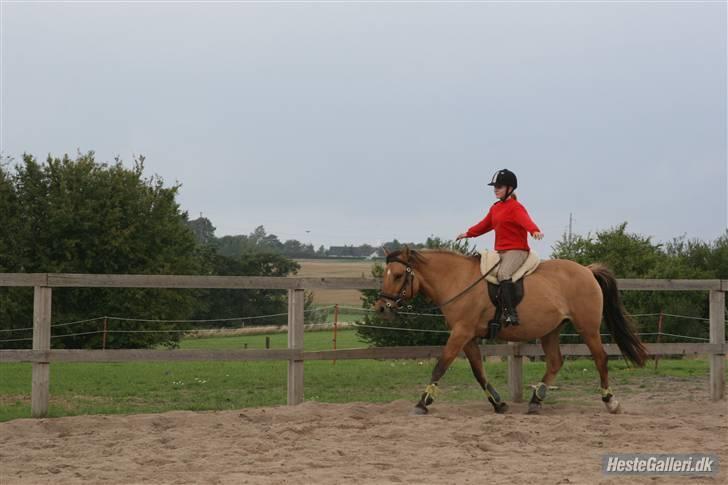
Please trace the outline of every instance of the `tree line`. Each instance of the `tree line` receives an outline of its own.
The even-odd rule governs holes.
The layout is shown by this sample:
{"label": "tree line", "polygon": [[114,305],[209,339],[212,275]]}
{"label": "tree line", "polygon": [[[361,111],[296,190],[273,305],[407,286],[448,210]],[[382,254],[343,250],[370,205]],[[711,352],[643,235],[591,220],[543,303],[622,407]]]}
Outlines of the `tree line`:
{"label": "tree line", "polygon": [[[552,258],[569,259],[585,265],[597,262],[603,263],[610,267],[618,278],[693,279],[728,279],[728,230],[712,242],[678,237],[666,243],[655,242],[652,237],[628,231],[625,223],[592,234],[564,236],[553,247]],[[646,317],[634,317],[641,333],[657,333],[659,313],[707,319],[709,314],[708,292],[644,291],[622,291],[622,299],[630,314],[654,314]],[[374,327],[394,327],[418,329],[441,330],[446,328],[443,319],[423,316],[400,316],[393,320],[385,320],[368,313],[358,329],[359,334],[370,343],[380,346],[415,345],[443,345],[447,339],[448,334],[393,331]],[[671,334],[706,339],[710,336],[708,321],[664,316],[662,332]],[[426,247],[448,249],[473,255],[472,247],[451,241],[445,241],[435,238],[427,241]],[[363,308],[371,308],[377,297],[377,290],[362,290]],[[432,303],[418,295],[413,303],[415,313],[431,307]],[[379,278],[383,273],[383,264],[374,264],[372,275]],[[576,334],[575,328],[568,323],[562,334]],[[562,337],[562,343],[578,342],[580,337]],[[677,337],[662,336],[661,342],[680,341]],[[643,336],[644,341],[655,341],[655,336]]]}
{"label": "tree line", "polygon": [[[134,158],[133,168],[126,168],[118,158],[112,164],[98,163],[92,151],[75,157],[49,157],[43,163],[27,153],[18,164],[4,159],[0,167],[0,272],[34,273],[165,274],[275,276],[295,275],[300,265],[284,255],[258,246],[248,246],[233,256],[222,255],[215,245],[198,239],[191,229],[188,214],[181,209],[176,199],[180,188],[178,184],[167,186],[159,176],[144,176],[144,157]],[[73,322],[104,315],[144,319],[173,320],[164,324],[110,320],[106,348],[141,348],[161,345],[176,346],[183,330],[194,328],[194,324],[173,321],[240,317],[287,312],[287,294],[280,290],[219,290],[84,288],[57,288],[53,290],[52,322]],[[0,348],[30,348],[32,332],[13,330],[32,327],[33,289],[1,287],[0,296],[0,341]],[[53,328],[52,348],[101,348],[101,322],[94,321]],[[288,319],[284,316],[266,323],[284,324]],[[153,329],[153,333],[115,333]],[[226,324],[240,326],[240,320]],[[312,305],[309,293],[306,306]]]}
{"label": "tree line", "polygon": [[[132,168],[126,168],[119,159],[109,164],[96,162],[93,151],[75,156],[49,157],[43,163],[26,154],[19,163],[0,159],[0,272],[36,273],[165,274],[292,276],[301,268],[292,258],[309,256],[313,246],[279,239],[260,226],[248,236],[215,237],[213,223],[202,217],[192,222],[176,201],[180,185],[166,185],[159,176],[144,176],[144,157],[134,158]],[[171,320],[167,322],[110,321],[106,348],[136,348],[177,345],[182,331],[199,326],[178,320],[222,319],[287,312],[287,294],[281,290],[223,290],[72,288],[58,288],[53,291],[52,322],[73,322],[106,315],[140,319]],[[626,223],[594,234],[565,236],[553,248],[553,257],[571,259],[583,264],[604,262],[621,278],[728,278],[728,232],[710,242],[678,237],[667,243],[654,242],[651,237],[629,232]],[[16,330],[32,327],[33,289],[0,287],[0,341],[0,348],[30,348],[32,332]],[[630,313],[666,313],[708,318],[708,294],[697,292],[622,292],[625,304]],[[101,348],[100,320],[53,328],[53,348]],[[375,345],[419,345],[444,343],[445,334],[396,332],[366,327],[358,330],[363,337]],[[706,338],[709,332],[707,322],[665,318],[663,332]],[[403,326],[421,329],[445,329],[441,318],[409,317],[390,323],[368,315],[362,324]],[[466,241],[455,242],[432,236],[423,243],[407,243],[413,249],[444,248],[471,254],[474,248]],[[642,332],[655,332],[657,318],[638,319]],[[378,291],[362,291],[363,306],[370,309]],[[400,249],[403,244],[395,239],[381,245],[391,251]],[[432,306],[420,296],[414,302],[415,310]],[[371,275],[381,277],[384,265],[375,262]],[[286,323],[286,315],[265,323]],[[307,312],[307,322],[317,321],[314,313]],[[312,294],[306,296],[306,308],[311,309]],[[240,326],[240,320],[217,325]],[[361,245],[362,251],[374,250],[373,246]],[[153,333],[129,332],[154,329]]]}
{"label": "tree line", "polygon": [[383,258],[385,249],[391,251],[399,249],[405,244],[412,248],[419,249],[425,248],[435,240],[434,236],[429,238],[425,243],[403,243],[395,239],[376,246],[368,244],[336,246],[325,247],[321,244],[316,250],[312,243],[303,243],[295,239],[281,240],[277,235],[267,232],[264,225],[257,226],[249,235],[226,235],[219,238],[215,236],[216,229],[211,220],[201,216],[188,223],[198,243],[213,247],[219,254],[230,257],[235,257],[249,252],[262,250],[297,259],[308,258],[335,258],[339,257],[366,258],[376,254],[375,258]]}

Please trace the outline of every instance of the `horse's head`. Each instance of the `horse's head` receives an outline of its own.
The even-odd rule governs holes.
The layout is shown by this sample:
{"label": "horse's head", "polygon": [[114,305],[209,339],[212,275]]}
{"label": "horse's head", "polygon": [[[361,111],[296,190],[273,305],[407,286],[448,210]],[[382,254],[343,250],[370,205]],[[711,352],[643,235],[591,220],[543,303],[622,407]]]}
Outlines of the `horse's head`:
{"label": "horse's head", "polygon": [[413,299],[420,289],[420,284],[413,268],[413,264],[419,261],[423,257],[416,252],[412,251],[405,245],[401,250],[390,253],[385,250],[386,256],[386,264],[382,281],[382,288],[374,306],[376,312],[389,316],[401,308],[403,303]]}

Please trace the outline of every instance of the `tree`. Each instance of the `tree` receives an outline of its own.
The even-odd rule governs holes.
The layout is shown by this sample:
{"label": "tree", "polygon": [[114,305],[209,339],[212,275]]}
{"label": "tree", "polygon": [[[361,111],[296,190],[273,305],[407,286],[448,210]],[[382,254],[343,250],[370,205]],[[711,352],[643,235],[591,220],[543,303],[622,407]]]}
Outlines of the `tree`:
{"label": "tree", "polygon": [[[233,256],[228,256],[220,253],[220,240],[214,240],[206,244],[199,244],[197,249],[201,263],[207,274],[225,276],[260,276],[283,277],[295,274],[300,269],[300,265],[285,255],[270,249],[263,241],[271,239],[261,225],[251,236],[233,236],[226,239],[226,248],[234,247],[227,242],[237,242],[240,253]],[[273,315],[279,316],[264,319],[246,320],[246,325],[265,324],[274,324],[283,325],[287,323],[287,292],[282,290],[193,290],[198,303],[192,319],[198,320]],[[306,312],[306,323],[318,323],[326,316],[318,312]],[[307,291],[303,309],[310,310],[313,306],[313,294]],[[238,327],[242,324],[242,320],[230,320],[216,325],[225,327]],[[297,241],[291,246],[297,250],[305,250],[306,246],[296,245]],[[201,326],[210,326],[205,321]]]}
{"label": "tree", "polygon": [[206,245],[209,244],[214,244],[215,240],[215,228],[210,220],[201,216],[197,219],[188,222],[188,226],[192,231],[198,244]]}
{"label": "tree", "polygon": [[263,225],[255,228],[253,232],[246,236],[245,235],[225,236],[216,240],[215,245],[218,249],[218,252],[222,255],[235,258],[244,254],[256,252],[265,252],[282,254],[284,250],[284,244],[280,242],[277,236],[273,234],[267,234]]}
{"label": "tree", "polygon": [[[287,313],[287,292],[283,290],[241,290],[215,289],[213,290],[195,290],[199,303],[193,315],[193,319],[216,319]],[[282,277],[294,274],[300,267],[296,262],[281,255],[268,252],[250,252],[235,258],[226,257],[210,251],[206,253],[207,266],[212,274],[223,276],[245,275]],[[287,315],[281,315],[279,317],[251,323],[277,324],[282,325],[287,323]],[[241,321],[222,322],[219,326],[236,327],[241,326]]]}
{"label": "tree", "polygon": [[287,240],[283,243],[281,252],[286,256],[292,258],[309,258],[317,256],[312,245],[310,244],[304,244],[294,239],[290,239],[292,240]]}
{"label": "tree", "polygon": [[283,248],[283,245],[275,234],[266,234],[265,227],[261,225],[255,228],[254,232],[248,238],[257,249],[274,252],[282,252]]}
{"label": "tree", "polygon": [[0,272],[18,271],[19,250],[21,246],[18,242],[20,223],[18,215],[20,211],[19,203],[11,175],[5,167],[6,163],[0,162],[0,229]]}
{"label": "tree", "polygon": [[[161,177],[143,177],[144,157],[135,158],[133,168],[126,169],[119,160],[111,165],[96,163],[93,151],[73,159],[49,157],[43,165],[27,154],[13,172],[3,168],[0,180],[0,195],[5,203],[0,210],[3,226],[14,228],[11,235],[4,231],[0,244],[2,271],[33,272],[156,274],[196,274],[200,269],[193,236],[186,224],[187,218],[175,200],[180,185],[165,187]],[[90,316],[113,315],[165,319],[181,319],[187,317],[194,306],[194,298],[174,290],[140,289],[60,288],[53,291],[53,322],[62,322],[86,319]],[[26,296],[6,291],[0,293],[1,327],[6,328],[32,327],[32,300]],[[100,347],[101,334],[87,334],[99,330],[101,324],[97,321],[53,328],[53,347]],[[110,333],[106,347],[146,347],[162,343],[172,344],[180,338],[178,333]],[[138,323],[113,322],[113,331],[138,330],[145,327]],[[154,325],[153,330],[175,330],[181,326],[172,324]],[[5,347],[29,347],[30,341],[7,343]],[[12,333],[12,338],[29,335]]]}
{"label": "tree", "polygon": [[[597,262],[603,263],[610,267],[618,278],[655,278],[660,279],[723,278],[728,271],[728,232],[712,243],[678,238],[667,244],[652,243],[651,238],[627,232],[627,222],[613,228],[584,236],[575,235],[570,241],[565,235],[553,246],[553,257],[573,260],[585,265]],[[708,300],[706,294],[697,292],[624,291],[622,295],[625,306],[630,313],[637,315],[663,313],[708,318]],[[664,319],[663,332],[707,339],[709,333],[707,325],[695,320],[671,318]],[[656,333],[658,318],[654,315],[637,318],[641,333]],[[570,324],[563,333],[576,333]],[[652,336],[645,336],[645,340],[650,341]]]}
{"label": "tree", "polygon": [[[22,242],[19,237],[21,228],[20,207],[16,189],[11,175],[7,167],[9,161],[0,161],[0,272],[21,272],[20,253]],[[19,315],[28,308],[32,308],[33,296],[33,290],[29,288],[0,287],[0,329],[29,327],[28,322],[33,313],[26,313],[23,320],[19,319]],[[24,338],[30,335],[14,332],[0,332],[0,340]],[[7,342],[6,344],[0,343],[0,348],[7,347],[19,347],[24,342]]]}
{"label": "tree", "polygon": [[552,255],[553,259],[570,259],[585,265],[594,262],[606,263],[618,278],[645,278],[653,270],[664,255],[661,251],[661,245],[652,243],[651,238],[626,232],[627,223],[625,222],[616,227],[597,232],[594,237],[589,234],[585,236],[573,235],[570,241],[565,234],[554,246]]}

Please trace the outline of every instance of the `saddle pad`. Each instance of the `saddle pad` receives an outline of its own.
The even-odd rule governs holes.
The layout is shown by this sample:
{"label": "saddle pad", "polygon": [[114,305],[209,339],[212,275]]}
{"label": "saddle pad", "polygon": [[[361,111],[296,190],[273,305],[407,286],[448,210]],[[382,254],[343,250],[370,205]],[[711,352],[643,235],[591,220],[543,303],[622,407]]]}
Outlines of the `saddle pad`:
{"label": "saddle pad", "polygon": [[[519,279],[532,273],[536,270],[541,260],[535,251],[531,250],[526,260],[520,268],[513,273],[512,280],[514,282],[518,281]],[[498,252],[493,251],[483,250],[481,254],[481,274],[485,274],[500,261],[500,256]],[[494,284],[498,284],[497,275],[497,267],[486,278],[486,280]]]}

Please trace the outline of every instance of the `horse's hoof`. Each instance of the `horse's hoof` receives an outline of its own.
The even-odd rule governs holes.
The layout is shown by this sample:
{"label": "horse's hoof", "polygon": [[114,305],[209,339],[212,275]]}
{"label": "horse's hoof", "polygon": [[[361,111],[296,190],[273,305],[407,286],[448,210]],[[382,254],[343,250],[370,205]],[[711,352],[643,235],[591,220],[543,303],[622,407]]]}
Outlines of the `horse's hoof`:
{"label": "horse's hoof", "polygon": [[531,402],[530,401],[528,409],[527,414],[540,414],[542,407],[541,403]]}
{"label": "horse's hoof", "polygon": [[508,411],[508,407],[507,403],[503,402],[500,402],[494,406],[494,409],[497,414],[503,414],[507,412]]}
{"label": "horse's hoof", "polygon": [[609,413],[614,414],[621,414],[622,410],[621,405],[616,399],[613,398],[609,400],[611,401],[606,402],[605,404]]}
{"label": "horse's hoof", "polygon": [[415,406],[411,414],[414,415],[424,415],[428,414],[428,409],[420,406]]}

